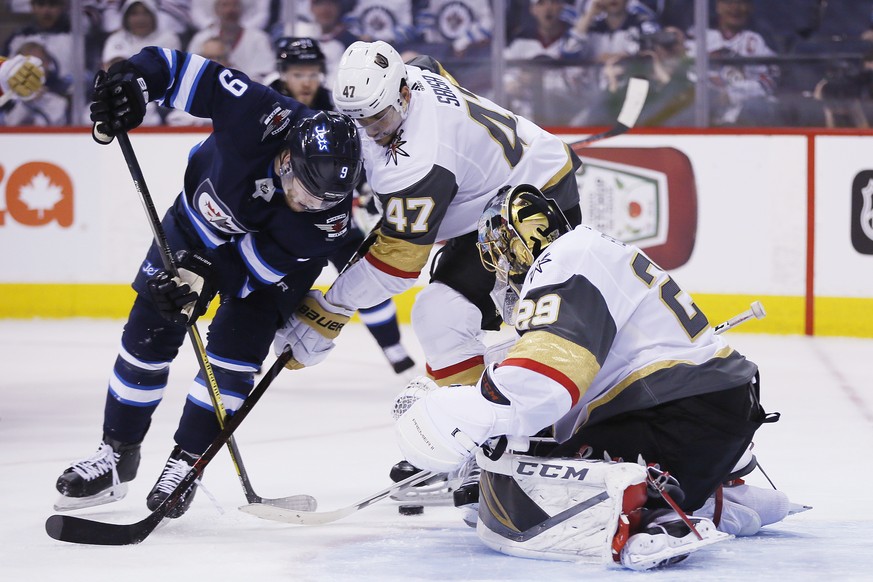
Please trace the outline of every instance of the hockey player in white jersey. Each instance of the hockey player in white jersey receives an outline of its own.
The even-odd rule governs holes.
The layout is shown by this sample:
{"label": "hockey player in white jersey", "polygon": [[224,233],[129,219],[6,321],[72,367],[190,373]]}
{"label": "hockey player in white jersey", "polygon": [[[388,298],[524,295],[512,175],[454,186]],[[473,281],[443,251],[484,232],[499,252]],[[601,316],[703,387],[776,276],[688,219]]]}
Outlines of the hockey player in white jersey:
{"label": "hockey player in white jersey", "polygon": [[383,41],[370,43],[357,42],[348,47],[339,64],[333,99],[338,110],[356,120],[363,131],[362,143],[366,176],[384,211],[380,234],[364,259],[347,270],[319,300],[322,311],[317,319],[293,317],[277,337],[276,349],[290,345],[298,362],[308,366],[320,362],[332,348],[336,334],[324,331],[341,325],[309,327],[315,321],[343,323],[355,309],[376,304],[413,286],[427,262],[435,242],[447,241],[432,267],[430,283],[417,297],[411,321],[427,360],[427,373],[440,385],[475,382],[484,370],[484,330],[498,330],[501,320],[490,297],[495,275],[482,267],[476,249],[476,223],[486,204],[504,184],[531,183],[543,189],[576,225],[581,218],[575,172],[582,163],[563,141],[530,122],[463,88],[432,58],[418,57],[405,65],[395,49]]}
{"label": "hockey player in white jersey", "polygon": [[[556,204],[531,185],[504,188],[487,206],[478,226],[481,260],[518,300],[504,303],[504,317],[521,335],[499,364],[491,364],[475,384],[423,390],[420,380],[396,400],[406,411],[397,416],[396,433],[400,448],[414,466],[444,473],[460,467],[476,447],[506,436],[511,452],[496,460],[477,454],[482,471],[477,530],[484,543],[502,552],[529,557],[618,561],[637,570],[672,563],[703,546],[725,538],[727,534],[747,535],[789,514],[788,500],[782,492],[749,487],[724,494],[717,517],[711,503],[707,512],[693,517],[724,484],[755,465],[749,449],[753,435],[762,423],[778,420],[778,414],[766,414],[759,402],[758,367],[717,336],[705,315],[671,277],[638,249],[582,225],[573,229]],[[648,482],[655,495],[640,495],[640,484]],[[528,439],[548,428],[553,439]],[[603,458],[625,462],[589,461]]]}

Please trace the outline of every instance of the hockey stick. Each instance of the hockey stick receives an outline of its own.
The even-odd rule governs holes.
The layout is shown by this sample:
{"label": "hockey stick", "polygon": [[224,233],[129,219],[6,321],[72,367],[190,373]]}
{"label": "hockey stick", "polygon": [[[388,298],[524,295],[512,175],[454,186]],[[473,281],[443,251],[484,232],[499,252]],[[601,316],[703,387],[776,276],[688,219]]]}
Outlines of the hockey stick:
{"label": "hockey stick", "polygon": [[633,128],[637,121],[647,98],[649,87],[649,81],[634,77],[629,80],[624,102],[617,119],[617,123],[607,131],[590,136],[572,145],[588,145],[597,141],[623,134]]}
{"label": "hockey stick", "polygon": [[[164,268],[175,277],[178,273],[166,235],[145,182],[144,176],[127,134],[121,132],[117,138],[134,184],[148,218],[152,230],[155,243],[159,250]],[[274,499],[264,498],[256,494],[251,484],[234,437],[230,434],[227,444],[231,459],[247,499],[248,503],[263,503],[302,509],[308,508],[315,509],[312,496],[302,496],[298,495]],[[197,355],[200,368],[208,385],[210,397],[220,428],[224,428],[227,421],[227,413],[221,399],[219,388],[198,329],[195,323],[191,323],[186,326],[188,335]]]}
{"label": "hockey stick", "polygon": [[[240,510],[264,519],[286,523],[306,525],[320,525],[339,520],[386,497],[404,492],[421,482],[437,474],[425,471],[416,474],[354,504],[337,510],[324,512],[297,510],[254,505],[241,506]],[[753,318],[762,318],[767,314],[759,301],[754,301],[750,309],[741,313],[718,325],[714,329],[714,334],[719,334]]]}
{"label": "hockey stick", "polygon": [[291,359],[292,355],[289,350],[279,356],[238,410],[229,420],[225,426],[169,496],[147,517],[133,524],[115,524],[96,521],[68,515],[53,515],[48,518],[45,525],[47,534],[54,539],[73,543],[103,545],[125,545],[136,544],[142,541],[156,528],[172,509],[180,503],[185,492],[202,474],[206,466],[231,437],[233,432],[246,417],[287,362]]}
{"label": "hockey stick", "polygon": [[[170,494],[149,516],[133,524],[112,524],[66,515],[53,515],[48,518],[45,525],[47,534],[54,539],[72,543],[103,545],[128,545],[140,543],[154,530],[174,507],[179,504],[185,492],[202,474],[206,466],[231,437],[234,432],[292,356],[290,350],[286,350],[276,360],[241,406],[224,427],[182,480]],[[379,221],[344,267],[342,272],[362,257],[375,240],[381,221]],[[294,496],[310,501],[309,506],[315,507],[315,499],[307,495]],[[273,507],[290,511],[290,509],[276,505],[260,505],[255,501],[251,506]]]}
{"label": "hockey stick", "polygon": [[766,316],[766,312],[760,301],[751,302],[750,309],[749,309],[737,315],[714,327],[714,334],[720,334],[751,319],[761,319]]}
{"label": "hockey stick", "polygon": [[353,504],[336,510],[323,512],[311,511],[303,511],[265,505],[251,504],[240,507],[239,510],[264,519],[286,523],[306,525],[319,525],[329,523],[344,518],[387,497],[414,486],[438,474],[434,472],[424,471],[415,474]]}

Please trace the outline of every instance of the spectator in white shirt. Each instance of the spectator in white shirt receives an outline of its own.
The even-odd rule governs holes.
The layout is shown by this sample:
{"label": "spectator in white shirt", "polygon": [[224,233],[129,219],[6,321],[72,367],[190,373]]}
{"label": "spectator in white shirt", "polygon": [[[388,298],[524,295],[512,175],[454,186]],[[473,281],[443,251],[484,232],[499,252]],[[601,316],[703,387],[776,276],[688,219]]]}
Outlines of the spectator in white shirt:
{"label": "spectator in white shirt", "polygon": [[242,24],[242,0],[213,0],[216,20],[213,24],[195,34],[187,48],[188,52],[200,54],[205,41],[212,38],[219,38],[224,44],[227,50],[228,60],[231,67],[242,71],[256,81],[261,82],[273,70],[273,51],[269,35],[258,28],[247,27]]}
{"label": "spectator in white shirt", "polygon": [[117,58],[128,58],[139,52],[147,46],[158,46],[171,49],[181,49],[180,41],[176,34],[168,30],[160,29],[158,25],[158,11],[154,0],[127,0],[121,8],[121,27],[110,35],[104,44],[102,55],[103,65]]}

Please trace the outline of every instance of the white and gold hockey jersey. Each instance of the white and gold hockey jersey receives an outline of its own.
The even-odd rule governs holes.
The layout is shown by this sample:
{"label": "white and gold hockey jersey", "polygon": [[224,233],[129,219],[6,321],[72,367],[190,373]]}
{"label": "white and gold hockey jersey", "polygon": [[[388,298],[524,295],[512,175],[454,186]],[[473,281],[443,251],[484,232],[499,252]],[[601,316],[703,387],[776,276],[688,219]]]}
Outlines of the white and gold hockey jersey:
{"label": "white and gold hockey jersey", "polygon": [[[407,117],[389,146],[381,146],[362,132],[363,156],[367,179],[382,207],[383,221],[379,237],[364,261],[360,261],[339,278],[328,295],[328,300],[335,304],[353,308],[375,304],[410,287],[426,264],[432,244],[475,231],[479,217],[490,199],[505,185],[532,184],[544,190],[554,185],[574,170],[574,157],[565,143],[528,120],[462,88],[433,59],[425,59],[439,72],[407,64],[407,81],[411,94]],[[552,194],[561,208],[566,209],[578,204],[578,191]]]}
{"label": "white and gold hockey jersey", "polygon": [[582,225],[550,245],[529,269],[519,303],[516,327],[521,337],[492,373],[501,390],[516,408],[515,434],[533,434],[541,428],[554,423],[555,437],[560,443],[568,440],[580,426],[628,411],[644,409],[679,398],[722,390],[748,383],[757,373],[757,366],[729,346],[714,330],[688,294],[637,247],[627,245]]}

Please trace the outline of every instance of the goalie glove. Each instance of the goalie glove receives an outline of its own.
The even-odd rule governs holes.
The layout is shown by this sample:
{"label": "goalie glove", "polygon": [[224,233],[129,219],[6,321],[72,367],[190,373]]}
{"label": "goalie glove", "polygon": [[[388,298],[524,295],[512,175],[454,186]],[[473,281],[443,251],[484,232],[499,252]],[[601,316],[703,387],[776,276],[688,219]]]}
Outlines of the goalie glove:
{"label": "goalie glove", "polygon": [[304,298],[296,311],[281,329],[277,331],[274,340],[274,349],[277,355],[281,355],[289,347],[294,355],[284,367],[292,370],[315,365],[323,361],[334,347],[334,341],[350,318],[354,311],[333,305],[326,300],[322,292],[318,290],[311,290]]}
{"label": "goalie glove", "polygon": [[206,311],[217,290],[218,271],[211,256],[203,252],[191,252],[182,250],[177,255],[177,276],[173,276],[165,270],[161,270],[146,283],[156,307],[164,318],[176,324],[191,325]]}
{"label": "goalie glove", "polygon": [[17,55],[7,60],[0,62],[0,95],[10,95],[25,101],[34,99],[45,84],[45,71],[41,60],[32,56]]}
{"label": "goalie glove", "polygon": [[143,121],[149,99],[149,94],[146,82],[136,69],[125,60],[111,66],[107,72],[99,71],[95,77],[94,90],[94,99],[90,107],[90,117],[94,124],[91,134],[97,142],[103,145],[109,144],[116,135],[127,132],[139,126]]}

